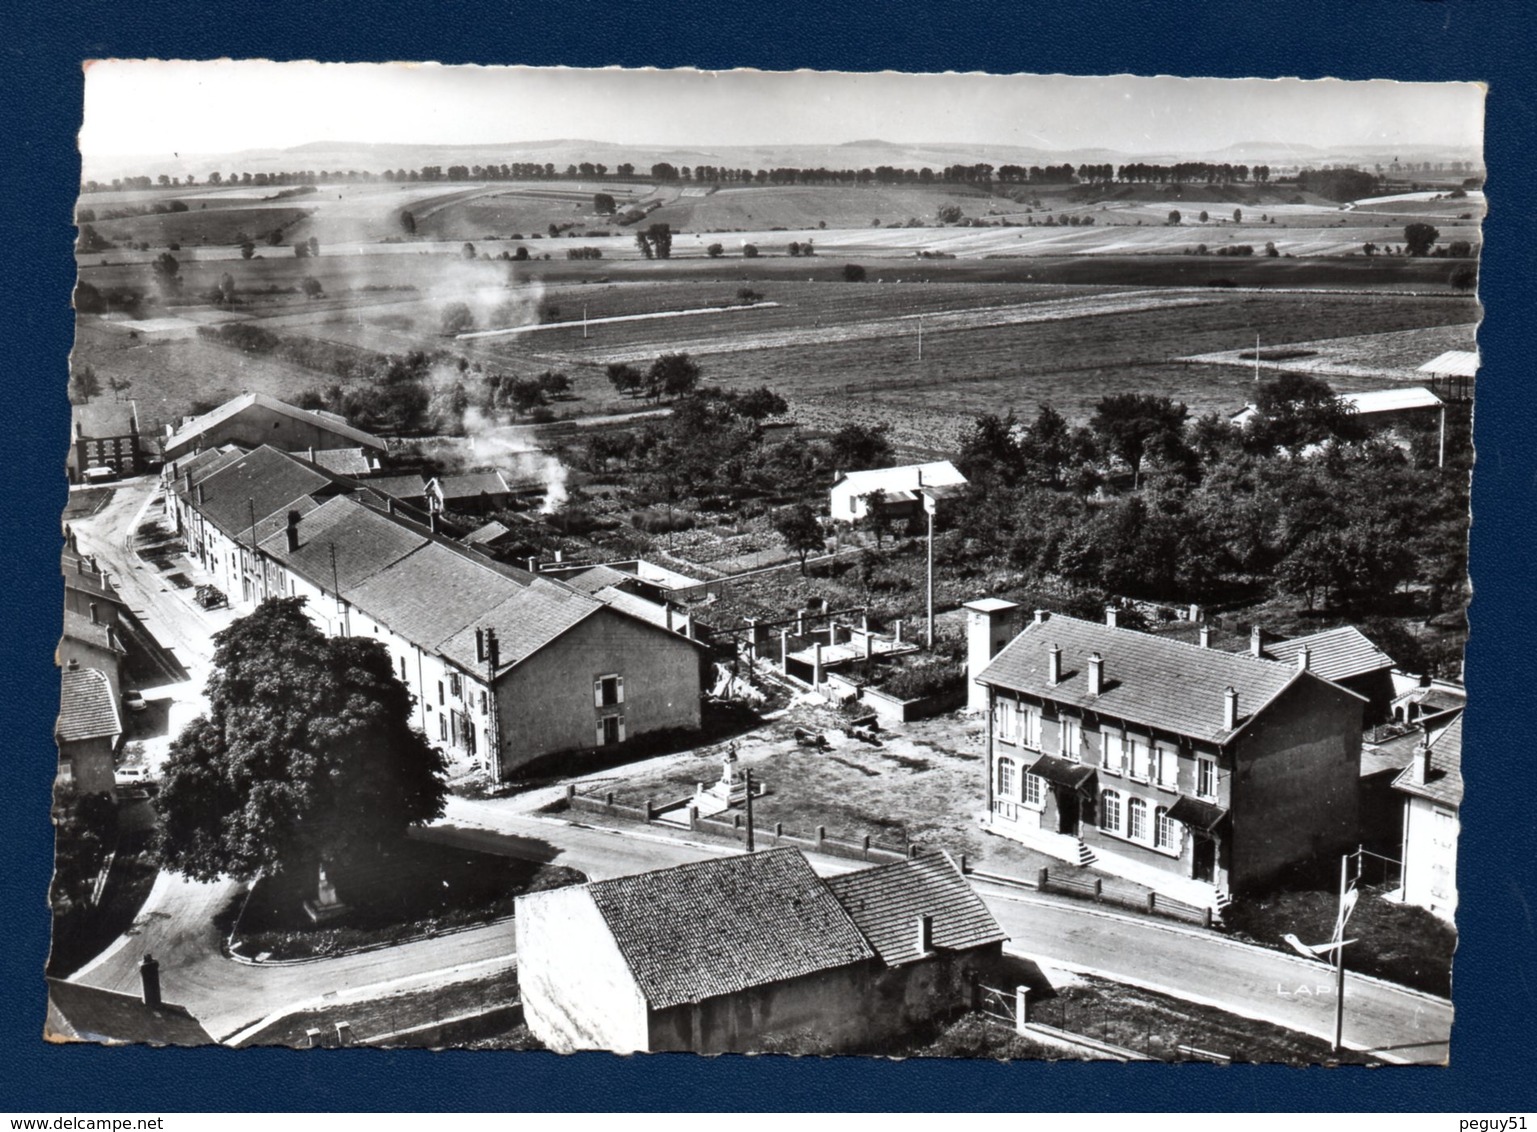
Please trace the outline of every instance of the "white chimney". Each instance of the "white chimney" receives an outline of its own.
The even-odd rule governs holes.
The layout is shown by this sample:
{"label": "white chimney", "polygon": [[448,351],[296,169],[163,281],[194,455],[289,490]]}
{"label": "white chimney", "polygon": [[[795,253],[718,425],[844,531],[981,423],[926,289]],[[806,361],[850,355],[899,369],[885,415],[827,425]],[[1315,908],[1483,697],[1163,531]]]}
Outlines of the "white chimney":
{"label": "white chimney", "polygon": [[1105,622],[1108,627],[1115,628],[1118,626],[1118,608],[1112,604],[1105,607]]}
{"label": "white chimney", "polygon": [[1429,726],[1423,727],[1421,742],[1415,750],[1414,759],[1411,765],[1411,780],[1418,785],[1423,785],[1428,781],[1431,762],[1431,747]]}
{"label": "white chimney", "polygon": [[1309,647],[1303,646],[1297,657],[1297,667],[1300,672],[1308,672],[1310,668],[1311,653]]}
{"label": "white chimney", "polygon": [[1061,682],[1061,672],[1062,650],[1057,644],[1053,644],[1048,654],[1048,682],[1051,686],[1055,686]]}
{"label": "white chimney", "polygon": [[1224,730],[1231,731],[1236,729],[1238,718],[1238,694],[1235,688],[1230,685],[1224,690]]}
{"label": "white chimney", "polygon": [[1100,653],[1096,652],[1091,654],[1088,659],[1088,693],[1092,696],[1098,696],[1102,694],[1104,683],[1104,662]]}
{"label": "white chimney", "polygon": [[1257,658],[1262,656],[1263,652],[1263,635],[1261,627],[1256,623],[1251,629],[1250,650],[1252,655]]}
{"label": "white chimney", "polygon": [[1202,623],[1199,628],[1199,647],[1205,649],[1210,647],[1210,627],[1206,623]]}
{"label": "white chimney", "polygon": [[1050,615],[1049,611],[1044,609],[1036,609],[1034,612],[1034,624],[1042,624],[1048,620]]}

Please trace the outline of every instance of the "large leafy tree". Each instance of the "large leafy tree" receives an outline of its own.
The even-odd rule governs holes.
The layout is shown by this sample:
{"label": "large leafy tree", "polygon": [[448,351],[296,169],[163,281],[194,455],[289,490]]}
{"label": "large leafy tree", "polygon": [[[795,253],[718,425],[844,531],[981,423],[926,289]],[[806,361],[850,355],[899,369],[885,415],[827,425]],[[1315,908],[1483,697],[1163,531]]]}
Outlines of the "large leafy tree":
{"label": "large leafy tree", "polygon": [[190,723],[172,746],[156,806],[162,818],[160,853],[166,868],[205,882],[220,876],[250,877],[260,870],[293,871],[355,860],[402,836],[407,828],[442,815],[446,793],[446,762],[410,724],[413,696],[395,676],[388,652],[376,640],[325,637],[304,614],[302,597],[263,601],[256,611],[216,635],[215,671],[208,683],[209,712]]}
{"label": "large leafy tree", "polygon": [[697,385],[700,374],[699,365],[686,353],[670,353],[657,356],[646,374],[645,382],[648,393],[655,397],[664,395],[676,398],[692,392]]}
{"label": "large leafy tree", "polygon": [[1105,395],[1098,403],[1089,425],[1106,450],[1129,466],[1133,474],[1133,488],[1139,487],[1142,461],[1155,446],[1163,447],[1180,437],[1188,414],[1186,406],[1167,397],[1141,393]]}
{"label": "large leafy tree", "polygon": [[788,549],[798,555],[800,571],[804,576],[807,556],[812,551],[822,549],[825,544],[824,536],[814,511],[809,504],[802,503],[776,511],[772,520],[774,528],[784,541]]}
{"label": "large leafy tree", "polygon": [[1349,405],[1322,379],[1304,373],[1284,373],[1259,385],[1255,403],[1257,414],[1246,429],[1246,439],[1252,449],[1263,452],[1283,449],[1295,455],[1307,447],[1327,440],[1358,441],[1365,438],[1366,430]]}

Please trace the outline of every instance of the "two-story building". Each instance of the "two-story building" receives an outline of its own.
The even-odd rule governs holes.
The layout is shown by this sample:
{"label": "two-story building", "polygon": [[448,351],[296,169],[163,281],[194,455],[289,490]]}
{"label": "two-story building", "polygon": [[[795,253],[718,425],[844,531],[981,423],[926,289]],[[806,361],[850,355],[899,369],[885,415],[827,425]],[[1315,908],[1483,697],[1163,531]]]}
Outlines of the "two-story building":
{"label": "two-story building", "polygon": [[115,757],[123,732],[118,702],[106,674],[99,670],[66,663],[61,679],[61,706],[55,729],[59,755],[58,781],[72,785],[82,794],[111,793],[115,788]]}
{"label": "two-story building", "polygon": [[1456,865],[1463,783],[1461,771],[1462,711],[1450,718],[1424,722],[1420,744],[1413,759],[1392,783],[1404,802],[1401,900],[1422,906],[1450,921],[1454,917],[1457,905]]}
{"label": "two-story building", "polygon": [[1315,674],[1305,648],[1294,664],[1212,649],[1118,627],[1110,610],[1105,625],[1043,612],[998,650],[992,624],[1015,608],[1009,602],[987,601],[971,604],[972,676],[986,691],[987,828],[1068,861],[1093,865],[1199,907],[1219,907],[1233,892],[1260,888],[1288,872],[1355,845],[1364,697]]}
{"label": "two-story building", "polygon": [[86,482],[95,477],[87,473],[105,472],[113,476],[134,476],[145,470],[136,401],[95,400],[72,408],[71,444],[66,463],[71,483]]}

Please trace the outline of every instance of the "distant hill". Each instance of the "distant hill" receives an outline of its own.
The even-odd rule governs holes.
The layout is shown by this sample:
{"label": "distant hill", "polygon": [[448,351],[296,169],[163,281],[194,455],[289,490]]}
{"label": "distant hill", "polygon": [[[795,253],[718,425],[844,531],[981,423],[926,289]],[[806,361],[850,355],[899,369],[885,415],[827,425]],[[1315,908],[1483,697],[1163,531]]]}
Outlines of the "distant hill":
{"label": "distant hill", "polygon": [[101,181],[132,175],[194,175],[201,183],[211,171],[268,173],[298,169],[372,171],[438,165],[534,162],[553,164],[559,169],[586,161],[604,164],[612,171],[625,162],[633,165],[639,176],[648,176],[652,164],[713,165],[735,168],[872,168],[882,165],[915,169],[979,163],[1032,165],[1145,162],[1165,164],[1191,160],[1270,165],[1278,172],[1305,165],[1356,164],[1366,167],[1399,159],[1408,162],[1481,161],[1477,147],[1404,146],[1393,149],[1371,146],[1325,149],[1297,142],[1243,142],[1205,153],[1167,151],[1127,152],[1095,147],[1055,150],[1034,147],[947,142],[899,143],[876,139],[812,145],[642,146],[588,139],[551,139],[534,141],[477,144],[387,143],[317,141],[283,149],[250,149],[217,154],[115,156],[86,159],[82,176]]}

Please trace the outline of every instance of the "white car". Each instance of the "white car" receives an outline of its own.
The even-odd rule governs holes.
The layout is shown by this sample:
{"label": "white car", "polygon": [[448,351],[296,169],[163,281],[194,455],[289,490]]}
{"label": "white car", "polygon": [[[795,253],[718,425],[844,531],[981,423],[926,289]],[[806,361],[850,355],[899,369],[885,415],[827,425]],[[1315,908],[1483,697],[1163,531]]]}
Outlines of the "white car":
{"label": "white car", "polygon": [[118,767],[115,772],[115,784],[120,787],[144,787],[149,785],[152,780],[149,768],[141,766]]}
{"label": "white car", "polygon": [[139,690],[127,690],[122,693],[123,706],[132,712],[141,712],[147,708],[147,703]]}

